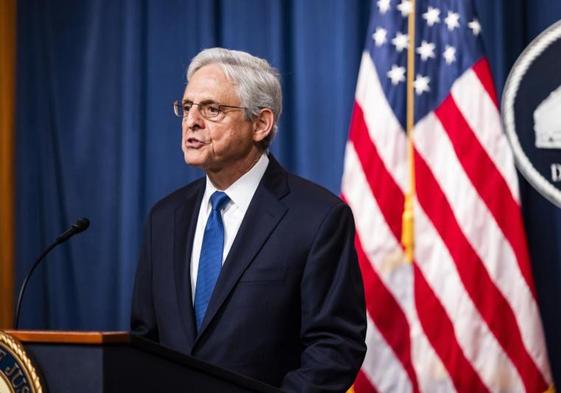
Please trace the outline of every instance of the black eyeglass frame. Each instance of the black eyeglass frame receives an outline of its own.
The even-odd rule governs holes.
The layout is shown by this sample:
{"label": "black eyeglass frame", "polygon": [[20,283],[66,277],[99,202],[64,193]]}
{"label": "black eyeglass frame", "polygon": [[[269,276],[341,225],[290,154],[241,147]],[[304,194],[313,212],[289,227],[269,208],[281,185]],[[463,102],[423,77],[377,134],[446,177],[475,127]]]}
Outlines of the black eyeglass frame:
{"label": "black eyeglass frame", "polygon": [[[249,108],[238,106],[221,104],[213,101],[205,101],[197,103],[188,101],[182,102],[176,99],[173,103],[173,108],[175,116],[182,119],[186,117],[190,110],[185,111],[185,104],[189,104],[192,106],[198,106],[199,112],[204,119],[211,120],[215,120],[227,112],[227,109],[238,110],[246,110]],[[207,108],[211,108],[215,107],[217,110],[216,114],[209,115],[207,112]]]}

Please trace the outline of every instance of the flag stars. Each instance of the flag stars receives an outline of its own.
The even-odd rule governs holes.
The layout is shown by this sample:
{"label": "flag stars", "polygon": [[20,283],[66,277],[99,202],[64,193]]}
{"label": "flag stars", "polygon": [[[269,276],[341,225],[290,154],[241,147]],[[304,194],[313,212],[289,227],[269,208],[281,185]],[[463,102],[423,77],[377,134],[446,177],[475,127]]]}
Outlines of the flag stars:
{"label": "flag stars", "polygon": [[445,60],[447,64],[451,64],[456,61],[456,50],[454,47],[447,45],[442,55]]}
{"label": "flag stars", "polygon": [[385,14],[390,8],[390,0],[378,0],[377,3],[378,8],[380,13],[383,14]]}
{"label": "flag stars", "polygon": [[400,32],[397,32],[395,36],[392,40],[392,44],[393,44],[398,52],[401,52],[408,47],[408,35],[404,34]]}
{"label": "flag stars", "polygon": [[387,30],[383,28],[377,28],[375,32],[373,33],[372,37],[374,41],[376,46],[379,47],[386,43],[387,41]]}
{"label": "flag stars", "polygon": [[447,26],[449,31],[453,31],[454,29],[459,27],[459,21],[460,17],[459,13],[455,13],[450,11],[449,10],[447,16],[444,21]]}
{"label": "flag stars", "polygon": [[427,23],[427,25],[432,27],[435,24],[440,22],[440,10],[429,6],[426,12],[422,15],[423,19],[425,19]]}
{"label": "flag stars", "polygon": [[405,82],[405,68],[394,64],[391,69],[387,73],[388,78],[391,80],[392,85],[397,85],[401,82]]}
{"label": "flag stars", "polygon": [[422,45],[418,47],[416,51],[420,56],[422,61],[426,61],[430,58],[434,58],[435,56],[435,45],[434,43],[430,43],[424,40],[423,40],[421,44]]}
{"label": "flag stars", "polygon": [[468,23],[468,27],[471,29],[474,36],[478,36],[481,31],[481,26],[478,20],[476,19],[475,19]]}
{"label": "flag stars", "polygon": [[411,1],[407,0],[402,0],[398,6],[397,4],[397,9],[402,13],[400,14],[404,17],[406,17],[411,13],[412,9],[412,5]]}
{"label": "flag stars", "polygon": [[430,91],[429,85],[430,81],[429,77],[418,74],[415,79],[413,85],[416,95],[420,95],[426,92]]}

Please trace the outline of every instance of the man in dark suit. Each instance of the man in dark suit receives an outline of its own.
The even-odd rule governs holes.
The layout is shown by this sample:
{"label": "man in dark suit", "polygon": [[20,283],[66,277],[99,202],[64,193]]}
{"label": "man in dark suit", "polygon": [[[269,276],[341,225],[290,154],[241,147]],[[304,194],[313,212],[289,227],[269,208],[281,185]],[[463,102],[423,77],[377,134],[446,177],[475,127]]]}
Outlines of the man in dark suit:
{"label": "man in dark suit", "polygon": [[199,53],[190,64],[187,74],[188,83],[182,100],[174,105],[175,112],[182,120],[182,149],[187,163],[202,168],[207,176],[176,191],[156,204],[151,211],[145,229],[145,235],[136,277],[132,313],[132,330],[173,349],[279,387],[288,392],[344,392],[352,383],[361,365],[366,349],[364,341],[366,327],[363,288],[354,247],[354,223],[350,209],[338,198],[319,186],[286,172],[267,151],[281,111],[281,89],[277,74],[266,61],[242,52],[213,48]]}

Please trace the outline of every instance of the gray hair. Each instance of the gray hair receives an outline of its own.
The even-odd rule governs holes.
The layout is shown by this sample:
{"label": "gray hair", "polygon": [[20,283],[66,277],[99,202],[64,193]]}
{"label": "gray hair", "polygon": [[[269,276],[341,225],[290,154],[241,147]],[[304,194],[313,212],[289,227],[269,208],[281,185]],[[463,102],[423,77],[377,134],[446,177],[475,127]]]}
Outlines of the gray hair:
{"label": "gray hair", "polygon": [[268,148],[278,129],[277,125],[282,109],[282,98],[281,87],[278,73],[266,60],[253,56],[246,52],[221,48],[210,48],[202,51],[193,58],[187,70],[187,82],[192,77],[194,73],[206,65],[215,64],[221,67],[226,76],[236,86],[238,95],[242,106],[246,107],[245,113],[248,120],[255,119],[262,108],[268,108],[272,110],[274,117],[272,130],[268,137],[260,143],[263,149]]}

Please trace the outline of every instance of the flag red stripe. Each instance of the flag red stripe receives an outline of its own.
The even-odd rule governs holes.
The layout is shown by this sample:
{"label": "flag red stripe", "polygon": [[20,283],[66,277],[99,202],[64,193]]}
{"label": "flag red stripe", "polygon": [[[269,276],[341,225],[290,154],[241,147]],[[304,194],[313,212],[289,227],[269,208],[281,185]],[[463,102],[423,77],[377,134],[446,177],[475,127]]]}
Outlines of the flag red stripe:
{"label": "flag red stripe", "polygon": [[414,265],[415,289],[415,299],[420,321],[429,340],[445,366],[456,388],[460,392],[471,392],[476,393],[489,392],[470,362],[466,358],[454,334],[454,328],[441,303],[428,284],[418,266]]}
{"label": "flag red stripe", "polygon": [[433,223],[436,229],[446,245],[455,263],[463,285],[492,332],[517,369],[528,392],[545,391],[547,387],[545,380],[526,350],[512,310],[506,300],[493,283],[482,262],[461,230],[450,206],[438,184],[423,158],[416,151],[415,156],[415,165],[417,176],[417,195],[421,205]]}
{"label": "flag red stripe", "polygon": [[501,230],[513,249],[523,276],[535,299],[535,290],[533,282],[520,207],[512,195],[506,182],[471,129],[455,102],[452,96],[448,96],[435,111],[436,116],[438,117],[450,139],[461,164],[478,193],[489,209]]}
{"label": "flag red stripe", "polygon": [[351,121],[350,138],[361,163],[362,168],[374,196],[386,221],[395,237],[399,240],[401,236],[401,220],[404,203],[403,193],[387,169],[370,137],[367,127],[365,123],[362,109],[359,104],[355,101]]}
{"label": "flag red stripe", "polygon": [[368,312],[380,333],[399,359],[409,378],[414,392],[419,392],[417,380],[411,358],[411,345],[409,332],[410,328],[406,317],[400,306],[391,293],[386,287],[372,267],[371,263],[365,253],[357,235],[355,238],[355,245],[362,275],[365,285],[365,295]]}
{"label": "flag red stripe", "polygon": [[486,58],[482,58],[473,65],[472,68],[475,73],[478,77],[494,104],[498,109],[498,102],[495,89],[490,67],[488,62]]}
{"label": "flag red stripe", "polygon": [[354,386],[353,386],[355,393],[379,393],[376,389],[370,382],[362,370],[360,370],[355,380]]}

